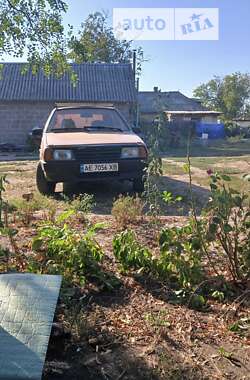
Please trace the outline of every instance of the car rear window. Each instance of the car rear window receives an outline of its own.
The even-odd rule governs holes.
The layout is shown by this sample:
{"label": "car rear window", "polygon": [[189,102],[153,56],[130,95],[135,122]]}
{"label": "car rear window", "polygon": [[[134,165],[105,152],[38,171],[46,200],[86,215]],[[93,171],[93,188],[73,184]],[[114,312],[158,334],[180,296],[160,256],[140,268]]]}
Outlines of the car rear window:
{"label": "car rear window", "polygon": [[86,108],[82,109],[64,109],[55,111],[51,120],[47,132],[56,130],[64,132],[64,130],[77,131],[86,129],[90,130],[92,128],[93,130],[97,129],[98,130],[115,130],[128,131],[129,127],[116,110],[106,109],[97,109]]}

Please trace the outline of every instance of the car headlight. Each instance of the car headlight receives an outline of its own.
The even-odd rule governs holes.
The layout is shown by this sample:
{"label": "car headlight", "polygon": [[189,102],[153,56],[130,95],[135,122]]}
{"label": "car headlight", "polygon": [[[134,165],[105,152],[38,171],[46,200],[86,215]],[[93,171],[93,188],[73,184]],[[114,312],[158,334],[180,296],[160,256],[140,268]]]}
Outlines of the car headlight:
{"label": "car headlight", "polygon": [[71,150],[61,149],[57,149],[59,150],[54,150],[53,153],[53,159],[56,160],[72,160],[73,158],[73,154]]}
{"label": "car headlight", "polygon": [[145,147],[144,146],[140,146],[138,147],[126,147],[122,148],[121,153],[121,158],[137,158],[146,159],[147,157],[147,152]]}

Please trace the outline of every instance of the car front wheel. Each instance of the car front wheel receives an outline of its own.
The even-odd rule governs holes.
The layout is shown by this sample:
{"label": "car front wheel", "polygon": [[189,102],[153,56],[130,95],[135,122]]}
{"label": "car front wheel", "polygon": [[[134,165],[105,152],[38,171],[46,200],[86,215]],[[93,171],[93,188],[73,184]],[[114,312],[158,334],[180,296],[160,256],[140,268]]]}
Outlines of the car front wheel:
{"label": "car front wheel", "polygon": [[56,183],[47,181],[42,168],[41,163],[39,163],[37,169],[36,176],[36,180],[37,188],[40,193],[44,195],[53,195],[55,191]]}

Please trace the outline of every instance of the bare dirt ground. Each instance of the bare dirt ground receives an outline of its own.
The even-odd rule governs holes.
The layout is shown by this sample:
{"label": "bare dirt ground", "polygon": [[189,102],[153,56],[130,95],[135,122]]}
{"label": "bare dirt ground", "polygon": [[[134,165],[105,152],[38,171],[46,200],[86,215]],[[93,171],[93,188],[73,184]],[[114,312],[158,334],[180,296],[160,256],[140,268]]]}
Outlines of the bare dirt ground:
{"label": "bare dirt ground", "polygon": [[[72,304],[74,315],[68,316],[66,306],[61,299],[58,304],[55,320],[71,333],[62,335],[53,334],[50,343],[44,373],[43,380],[78,380],[82,379],[127,380],[206,380],[245,380],[250,379],[250,330],[238,334],[228,328],[241,318],[250,318],[248,297],[241,303],[237,301],[237,297],[221,302],[209,298],[207,309],[201,312],[189,309],[187,305],[179,304],[174,295],[174,289],[154,279],[136,272],[121,273],[112,252],[112,238],[118,230],[111,213],[113,200],[121,194],[132,193],[131,184],[111,184],[92,184],[84,187],[78,191],[94,193],[96,205],[89,218],[92,223],[103,221],[107,222],[107,227],[97,233],[96,237],[105,252],[103,269],[115,277],[119,285],[112,290],[108,290],[98,287],[94,281],[82,289],[81,295],[72,294]],[[163,208],[159,228],[165,225],[182,225],[187,220],[189,187],[187,175],[183,172],[176,174],[173,165],[160,180],[161,189],[171,191],[176,195],[183,195],[182,205]],[[6,189],[6,197],[10,200],[35,191],[35,161],[6,161],[0,163],[0,174],[7,173],[8,183]],[[42,214],[37,211],[29,226],[18,225],[18,235],[17,240],[23,252],[30,252],[30,240],[35,233],[36,226],[41,222]],[[152,249],[157,245],[157,234],[146,216],[132,227],[140,239]],[[207,180],[206,168],[193,167],[194,177],[193,189],[199,205],[202,206],[209,196],[208,184],[200,185],[201,179]],[[182,164],[174,159],[170,162],[180,169]],[[242,161],[237,156],[237,168],[242,167]],[[81,230],[83,228],[80,224],[75,227]],[[58,186],[58,195],[62,189]]]}

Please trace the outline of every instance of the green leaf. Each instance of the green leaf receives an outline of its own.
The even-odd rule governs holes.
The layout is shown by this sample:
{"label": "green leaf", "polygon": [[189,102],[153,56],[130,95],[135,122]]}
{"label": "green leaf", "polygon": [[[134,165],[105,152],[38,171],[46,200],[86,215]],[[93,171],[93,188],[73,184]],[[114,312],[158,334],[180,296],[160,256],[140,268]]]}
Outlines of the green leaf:
{"label": "green leaf", "polygon": [[205,299],[202,295],[194,294],[191,300],[191,307],[196,310],[202,310],[206,304],[206,300]]}
{"label": "green leaf", "polygon": [[223,227],[223,231],[226,233],[228,233],[232,231],[233,231],[233,229],[229,224],[225,224]]}
{"label": "green leaf", "polygon": [[219,225],[221,223],[221,219],[218,217],[213,217],[212,221],[213,223],[214,224]]}
{"label": "green leaf", "polygon": [[72,216],[76,214],[75,210],[69,209],[71,210],[68,210],[59,215],[56,220],[57,223],[62,223],[64,222]]}
{"label": "green leaf", "polygon": [[173,199],[173,196],[171,192],[165,191],[162,193],[162,198],[166,203],[170,203]]}
{"label": "green leaf", "polygon": [[211,234],[215,234],[216,233],[218,228],[217,224],[213,223],[212,222],[209,226],[209,231]]}
{"label": "green leaf", "polygon": [[212,190],[217,190],[218,188],[218,186],[213,183],[212,184],[211,182],[210,187]]}
{"label": "green leaf", "polygon": [[241,207],[242,205],[242,201],[243,201],[241,197],[239,196],[235,196],[234,198],[234,202],[237,207]]}
{"label": "green leaf", "polygon": [[225,296],[223,292],[218,291],[214,291],[212,294],[212,297],[215,299],[219,300],[221,302],[224,300]]}
{"label": "green leaf", "polygon": [[223,180],[229,182],[231,181],[231,177],[227,175],[223,174],[221,176],[222,181]]}
{"label": "green leaf", "polygon": [[177,196],[175,199],[176,202],[181,202],[183,199],[183,197],[181,196]]}
{"label": "green leaf", "polygon": [[39,251],[41,248],[43,244],[43,239],[39,238],[35,238],[32,243],[32,249],[35,251]]}
{"label": "green leaf", "polygon": [[190,170],[190,165],[187,163],[183,165],[183,169],[186,174],[188,174]]}

